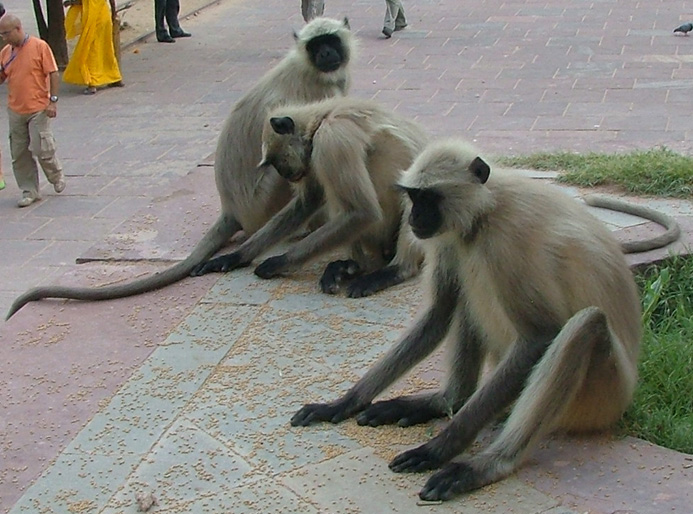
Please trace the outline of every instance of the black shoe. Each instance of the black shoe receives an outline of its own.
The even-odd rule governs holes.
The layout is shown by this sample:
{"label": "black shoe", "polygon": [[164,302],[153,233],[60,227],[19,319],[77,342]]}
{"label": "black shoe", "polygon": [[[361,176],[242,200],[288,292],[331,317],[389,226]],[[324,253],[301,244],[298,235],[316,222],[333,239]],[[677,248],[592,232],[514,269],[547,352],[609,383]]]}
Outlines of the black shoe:
{"label": "black shoe", "polygon": [[164,35],[157,35],[157,40],[158,42],[167,43],[173,43],[176,41],[170,35],[166,34]]}
{"label": "black shoe", "polygon": [[191,34],[186,32],[182,29],[180,29],[176,31],[171,30],[170,33],[171,37],[176,38],[180,38],[191,37]]}

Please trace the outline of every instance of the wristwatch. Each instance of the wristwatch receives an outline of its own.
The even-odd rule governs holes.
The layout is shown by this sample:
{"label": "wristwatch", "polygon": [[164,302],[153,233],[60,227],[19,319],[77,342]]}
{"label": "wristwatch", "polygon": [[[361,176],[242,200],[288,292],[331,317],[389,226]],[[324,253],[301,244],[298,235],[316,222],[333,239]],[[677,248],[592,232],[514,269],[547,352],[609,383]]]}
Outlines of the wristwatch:
{"label": "wristwatch", "polygon": [[55,103],[58,102],[59,97],[56,95],[51,95],[49,99],[51,103]]}

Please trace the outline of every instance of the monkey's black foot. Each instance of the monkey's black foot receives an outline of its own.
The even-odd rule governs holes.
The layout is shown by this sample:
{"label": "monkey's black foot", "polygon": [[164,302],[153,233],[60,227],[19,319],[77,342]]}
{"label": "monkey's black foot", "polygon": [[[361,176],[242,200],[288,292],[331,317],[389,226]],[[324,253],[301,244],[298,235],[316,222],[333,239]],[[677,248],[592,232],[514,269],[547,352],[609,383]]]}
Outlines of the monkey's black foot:
{"label": "monkey's black foot", "polygon": [[268,279],[278,276],[288,268],[288,258],[284,255],[279,255],[267,259],[255,268],[254,272],[259,278]]}
{"label": "monkey's black foot", "polygon": [[356,403],[346,398],[331,403],[321,404],[306,404],[291,418],[291,426],[307,426],[315,422],[324,421],[334,423],[338,423],[347,419],[360,410]]}
{"label": "monkey's black foot", "polygon": [[418,495],[422,500],[429,501],[446,501],[457,495],[476,489],[482,486],[478,479],[476,471],[468,463],[461,462],[447,464],[443,469],[431,476]]}
{"label": "monkey's black foot", "polygon": [[392,265],[360,277],[356,279],[347,286],[347,297],[354,298],[366,297],[403,282],[404,281],[398,266]]}
{"label": "monkey's black foot", "polygon": [[425,444],[416,448],[404,452],[395,457],[389,464],[389,468],[393,471],[398,473],[403,472],[419,472],[426,471],[438,468],[446,461],[430,448],[428,444]]}
{"label": "monkey's black foot", "polygon": [[357,415],[356,420],[359,425],[377,426],[389,424],[396,424],[402,427],[406,427],[427,422],[432,419],[443,417],[445,414],[438,409],[434,408],[427,403],[408,400],[400,398],[373,403],[363,411]]}
{"label": "monkey's black foot", "polygon": [[334,294],[338,292],[341,285],[346,281],[350,280],[360,272],[360,265],[354,260],[348,260],[340,260],[329,263],[326,267],[320,280],[320,286],[323,293],[330,294]]}
{"label": "monkey's black foot", "polygon": [[197,265],[190,273],[191,276],[200,276],[208,273],[217,272],[227,272],[238,268],[247,266],[248,264],[241,261],[241,256],[237,253],[230,253],[216,258],[204,263]]}

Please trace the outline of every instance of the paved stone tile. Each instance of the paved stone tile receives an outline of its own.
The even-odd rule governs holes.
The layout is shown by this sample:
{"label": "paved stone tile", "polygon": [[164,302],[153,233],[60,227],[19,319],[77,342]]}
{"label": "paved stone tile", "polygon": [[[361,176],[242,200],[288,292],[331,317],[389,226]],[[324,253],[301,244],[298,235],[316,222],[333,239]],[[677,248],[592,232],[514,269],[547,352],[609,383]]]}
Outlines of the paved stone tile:
{"label": "paved stone tile", "polygon": [[[0,494],[3,506],[13,504],[46,467],[63,449],[121,385],[127,380],[153,350],[155,343],[164,340],[169,331],[181,321],[211,282],[203,276],[196,284],[171,287],[166,295],[154,301],[148,295],[105,303],[93,303],[42,301],[29,305],[3,326],[0,362],[5,363],[0,380],[4,393],[0,406],[5,434],[9,439],[3,445],[0,463]],[[114,280],[134,270],[121,267],[117,271],[101,265],[86,265],[80,269],[91,273],[64,276],[64,282],[80,285],[94,284],[101,280]]]}
{"label": "paved stone tile", "polygon": [[[43,512],[48,513],[93,512],[105,503],[111,494],[110,485],[123,482],[138,459],[132,455],[92,455],[87,460],[63,452],[54,465],[30,490],[28,494],[20,498],[9,512],[13,514]],[[57,468],[60,472],[53,472]]]}
{"label": "paved stone tile", "polygon": [[563,506],[582,512],[586,511],[598,513],[633,512],[640,514],[660,514],[664,512],[688,512],[693,504],[693,491],[690,486],[693,475],[692,458],[633,438],[627,438],[620,440],[601,437],[593,438],[588,437],[568,439],[557,437],[546,442],[519,474],[520,478],[530,479],[535,487],[546,494],[564,499]]}
{"label": "paved stone tile", "polygon": [[417,508],[434,513],[463,512],[473,514],[500,513],[529,514],[542,513],[556,506],[559,502],[516,479],[509,479],[484,490],[467,495],[458,503],[451,502],[440,504],[423,502],[417,506],[417,494],[425,482],[428,474],[395,474],[388,469],[386,461],[374,454],[372,448],[363,448],[302,469],[279,480],[321,507],[324,512],[367,513],[384,513],[411,512]]}
{"label": "paved stone tile", "polygon": [[244,460],[194,425],[185,419],[174,423],[129,478],[127,482],[111,499],[102,513],[133,512],[137,493],[152,493],[157,501],[156,512],[214,512],[218,510],[207,510],[214,504],[225,505],[238,488],[268,478],[254,473]]}
{"label": "paved stone tile", "polygon": [[[73,264],[74,252],[77,250],[86,251],[90,246],[92,242],[81,240],[68,240],[64,241],[52,240],[46,248],[28,260],[25,267],[35,271],[39,267],[59,267]],[[55,275],[52,274],[51,280]]]}
{"label": "paved stone tile", "polygon": [[[205,232],[214,222],[218,216],[218,200],[213,182],[202,178],[209,178],[209,167],[200,167],[179,180],[176,189],[150,203],[108,236],[81,256],[81,260],[103,260],[107,261],[153,259],[163,260],[180,259],[186,257]],[[166,223],[158,223],[161,218],[168,220]]]}

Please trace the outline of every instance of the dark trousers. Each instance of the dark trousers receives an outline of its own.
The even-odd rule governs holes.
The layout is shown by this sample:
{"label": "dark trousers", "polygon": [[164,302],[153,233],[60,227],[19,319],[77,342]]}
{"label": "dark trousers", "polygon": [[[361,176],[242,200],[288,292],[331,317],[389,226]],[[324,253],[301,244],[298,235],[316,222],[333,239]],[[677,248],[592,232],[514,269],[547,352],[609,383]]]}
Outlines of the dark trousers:
{"label": "dark trousers", "polygon": [[155,18],[155,26],[157,36],[164,36],[168,34],[164,21],[164,19],[172,36],[176,33],[182,32],[178,19],[180,8],[180,4],[179,0],[154,0]]}

